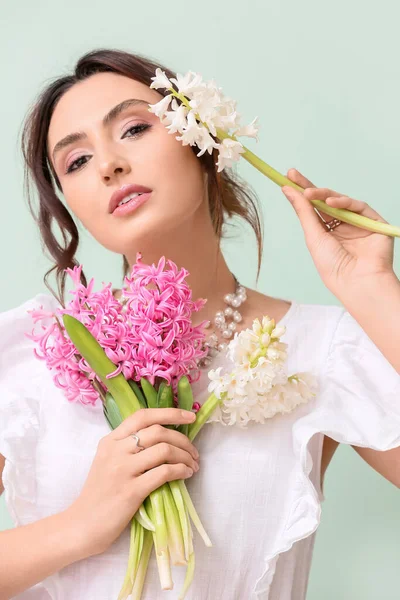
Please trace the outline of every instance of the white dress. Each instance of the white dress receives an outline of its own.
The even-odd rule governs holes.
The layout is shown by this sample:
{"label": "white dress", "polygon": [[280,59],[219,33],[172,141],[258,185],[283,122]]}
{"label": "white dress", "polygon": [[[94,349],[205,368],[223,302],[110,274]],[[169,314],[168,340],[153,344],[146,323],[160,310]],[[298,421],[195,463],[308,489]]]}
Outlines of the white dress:
{"label": "white dress", "polygon": [[[320,484],[320,465],[324,433],[339,442],[385,450],[400,446],[400,377],[355,321],[342,307],[293,303],[280,323],[288,328],[281,340],[288,343],[288,374],[300,371],[311,371],[318,377],[320,390],[316,398],[287,415],[278,415],[263,425],[253,423],[246,430],[214,423],[205,426],[196,439],[201,458],[199,471],[186,483],[213,545],[207,549],[195,531],[196,571],[186,600],[304,600],[306,593],[316,529],[319,524],[323,495]],[[50,294],[39,294],[20,306],[0,314],[0,452],[6,459],[3,475],[7,507],[17,527],[65,510],[78,496],[89,471],[99,440],[110,432],[100,405],[92,407],[69,403],[55,385],[45,363],[35,358],[32,351],[33,343],[22,334],[31,329],[31,318],[26,311],[36,305],[54,310],[58,303]],[[25,600],[116,600],[126,571],[130,532],[128,527],[105,553],[72,564],[16,597]],[[184,567],[173,567],[174,590],[161,592],[153,552],[142,597],[146,600],[177,599],[183,581]],[[194,386],[196,398],[202,403],[208,393],[206,372]],[[225,355],[218,355],[212,366],[216,367],[230,359]]]}

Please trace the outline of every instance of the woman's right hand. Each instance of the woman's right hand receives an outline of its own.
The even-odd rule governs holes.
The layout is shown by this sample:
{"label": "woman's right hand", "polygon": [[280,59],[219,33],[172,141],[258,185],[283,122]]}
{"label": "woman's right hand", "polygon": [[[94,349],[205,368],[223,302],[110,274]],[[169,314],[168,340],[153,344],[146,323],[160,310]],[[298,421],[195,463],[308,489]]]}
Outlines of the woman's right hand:
{"label": "woman's right hand", "polygon": [[[198,452],[186,436],[175,430],[162,426],[169,424],[187,424],[195,421],[195,413],[174,408],[156,409],[140,409],[127,418],[114,430],[100,440],[90,471],[80,494],[67,511],[73,525],[78,528],[88,556],[102,553],[117,539],[147,496],[166,482],[191,477],[198,468]],[[135,439],[129,435],[138,432],[140,443],[145,449],[138,450]]]}

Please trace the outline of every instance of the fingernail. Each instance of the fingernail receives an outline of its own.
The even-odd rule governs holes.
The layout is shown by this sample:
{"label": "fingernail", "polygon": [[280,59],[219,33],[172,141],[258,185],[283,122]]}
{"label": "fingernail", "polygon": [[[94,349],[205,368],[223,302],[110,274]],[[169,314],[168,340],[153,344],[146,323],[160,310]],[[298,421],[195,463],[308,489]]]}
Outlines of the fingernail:
{"label": "fingernail", "polygon": [[182,416],[187,420],[193,422],[196,418],[196,417],[195,413],[191,412],[192,411],[188,411],[182,410],[184,411],[181,411]]}
{"label": "fingernail", "polygon": [[188,467],[187,472],[188,477],[192,476],[193,474],[193,470],[189,468]]}
{"label": "fingernail", "polygon": [[199,470],[199,465],[196,463],[195,462],[194,469],[196,472]]}

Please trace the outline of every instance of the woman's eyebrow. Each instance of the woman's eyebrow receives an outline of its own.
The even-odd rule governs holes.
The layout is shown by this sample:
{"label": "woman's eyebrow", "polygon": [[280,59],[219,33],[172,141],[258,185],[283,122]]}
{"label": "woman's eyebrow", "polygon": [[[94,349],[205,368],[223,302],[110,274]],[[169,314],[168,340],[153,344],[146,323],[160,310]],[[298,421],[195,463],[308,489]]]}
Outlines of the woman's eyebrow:
{"label": "woman's eyebrow", "polygon": [[[133,106],[140,105],[149,105],[149,102],[139,99],[127,99],[112,108],[103,118],[102,122],[104,127],[108,125],[118,117],[120,113]],[[83,132],[76,132],[67,135],[59,141],[58,141],[53,150],[52,156],[54,164],[56,154],[69,145],[76,142],[87,138],[87,134]]]}

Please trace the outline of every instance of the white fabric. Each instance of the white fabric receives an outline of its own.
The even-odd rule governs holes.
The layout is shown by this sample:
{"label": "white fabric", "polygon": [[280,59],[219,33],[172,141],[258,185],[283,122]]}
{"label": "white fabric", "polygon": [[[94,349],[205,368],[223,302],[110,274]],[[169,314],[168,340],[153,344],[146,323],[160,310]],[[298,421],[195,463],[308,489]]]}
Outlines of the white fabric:
{"label": "white fabric", "polygon": [[[320,391],[317,398],[288,415],[274,417],[265,425],[253,424],[244,430],[215,423],[204,428],[196,440],[201,456],[200,469],[188,482],[189,491],[214,546],[207,549],[195,532],[196,569],[195,578],[187,600],[303,600],[306,593],[316,529],[320,521],[322,494],[320,487],[320,463],[324,433],[342,443],[387,450],[400,445],[400,377],[349,314],[341,307],[294,303],[281,321],[288,328],[282,340],[289,344],[288,372],[311,371],[319,377]],[[7,506],[16,526],[34,521],[67,508],[79,494],[88,473],[100,438],[110,433],[100,406],[90,407],[69,403],[53,383],[51,371],[32,354],[33,343],[22,335],[30,329],[31,318],[26,311],[34,306],[57,307],[56,300],[47,294],[39,294],[25,303],[0,315],[0,453],[7,457],[3,476]],[[116,600],[126,569],[130,534],[127,528],[106,553],[74,563],[17,597],[23,600],[65,600],[76,599]],[[174,567],[175,590],[161,593],[153,553],[142,600],[176,599],[183,581],[184,568]],[[206,372],[194,387],[196,398],[202,403],[208,393]],[[215,367],[230,359],[220,354],[211,366]]]}

